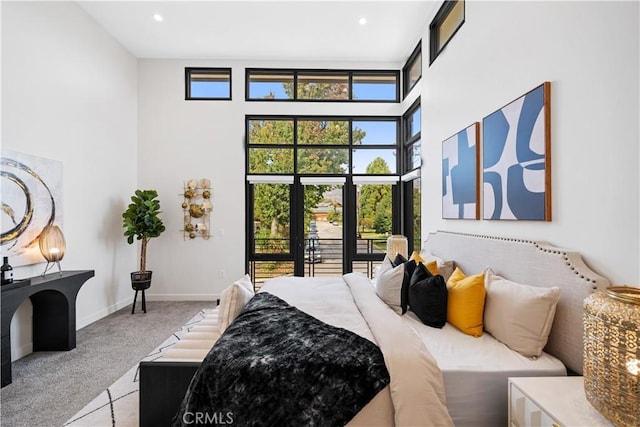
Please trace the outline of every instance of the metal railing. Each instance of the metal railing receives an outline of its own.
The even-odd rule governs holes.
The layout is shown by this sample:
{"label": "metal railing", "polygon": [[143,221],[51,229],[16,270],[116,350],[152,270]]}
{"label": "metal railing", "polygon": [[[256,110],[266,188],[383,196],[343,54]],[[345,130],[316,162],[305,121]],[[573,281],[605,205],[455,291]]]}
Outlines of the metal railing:
{"label": "metal railing", "polygon": [[[338,238],[305,239],[304,246],[304,277],[316,277],[339,276],[343,274],[343,239]],[[257,290],[261,287],[264,281],[272,277],[293,275],[294,267],[293,261],[275,261],[251,260],[249,264],[252,281]],[[288,252],[289,239],[256,239],[256,253],[270,253],[279,254]],[[374,254],[384,253],[386,245],[386,239],[378,239],[358,238],[357,243],[358,254]],[[352,271],[364,273],[368,278],[373,278],[376,266],[380,264],[382,260],[367,260],[363,261],[352,261]]]}

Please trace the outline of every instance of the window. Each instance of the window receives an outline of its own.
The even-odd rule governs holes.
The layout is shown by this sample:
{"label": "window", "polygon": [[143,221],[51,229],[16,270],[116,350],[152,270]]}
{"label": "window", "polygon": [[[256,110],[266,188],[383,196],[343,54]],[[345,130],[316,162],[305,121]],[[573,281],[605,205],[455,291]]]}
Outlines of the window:
{"label": "window", "polygon": [[293,274],[299,276],[334,276],[353,271],[361,271],[372,277],[375,267],[383,260],[387,236],[400,231],[399,159],[401,127],[401,117],[383,116],[264,116],[246,116],[247,216],[246,220],[248,269],[258,285],[266,278],[281,274]]}
{"label": "window", "polygon": [[430,64],[434,62],[437,57],[456,33],[465,21],[465,7],[464,0],[448,0],[441,6],[429,27],[430,41]]}
{"label": "window", "polygon": [[415,85],[421,77],[422,68],[421,41],[418,44],[407,61],[407,62],[403,68],[403,93],[405,97],[411,90]]}
{"label": "window", "polygon": [[247,74],[247,91],[249,99],[281,100],[294,99],[294,95],[293,91],[294,85],[294,73],[291,71],[276,71],[253,71]]}
{"label": "window", "polygon": [[403,116],[404,130],[404,138],[403,143],[405,156],[404,161],[403,173],[407,173],[420,167],[422,162],[421,161],[421,110],[420,101],[419,97]]}
{"label": "window", "polygon": [[408,238],[410,251],[419,251],[421,247],[421,188],[420,167],[422,163],[421,158],[421,113],[420,98],[418,98],[407,110],[403,116],[403,150],[404,160],[402,170],[402,214],[403,234]]}
{"label": "window", "polygon": [[231,68],[185,68],[185,100],[231,100]]}
{"label": "window", "polygon": [[360,71],[342,70],[299,70],[277,69],[246,69],[246,100],[255,101],[298,101],[307,102],[324,101],[357,102],[399,102],[399,72],[384,70],[364,70]]}

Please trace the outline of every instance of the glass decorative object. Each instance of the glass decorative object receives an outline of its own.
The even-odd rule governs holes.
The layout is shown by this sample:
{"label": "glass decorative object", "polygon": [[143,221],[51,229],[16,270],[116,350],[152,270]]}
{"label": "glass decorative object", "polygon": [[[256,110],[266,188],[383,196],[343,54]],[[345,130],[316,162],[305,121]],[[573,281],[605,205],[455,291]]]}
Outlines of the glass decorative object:
{"label": "glass decorative object", "polygon": [[640,287],[612,287],[602,292],[595,292],[584,300],[584,363],[583,368],[585,395],[587,399],[596,409],[617,426],[640,426]]}
{"label": "glass decorative object", "polygon": [[408,259],[408,240],[406,236],[400,235],[392,235],[387,239],[386,248],[386,254],[392,261],[398,253]]}
{"label": "glass decorative object", "polygon": [[66,248],[66,242],[63,234],[60,228],[55,225],[48,225],[42,232],[39,237],[39,246],[41,253],[47,262],[44,272],[42,273],[43,277],[51,267],[57,265],[60,274],[62,274],[60,264],[60,260],[62,260],[64,256]]}

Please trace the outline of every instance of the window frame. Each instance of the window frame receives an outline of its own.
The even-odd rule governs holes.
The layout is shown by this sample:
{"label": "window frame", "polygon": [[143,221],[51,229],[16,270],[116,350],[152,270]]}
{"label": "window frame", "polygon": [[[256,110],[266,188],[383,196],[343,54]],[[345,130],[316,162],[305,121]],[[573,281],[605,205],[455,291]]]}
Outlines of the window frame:
{"label": "window frame", "polygon": [[[250,102],[339,102],[368,103],[400,103],[400,70],[370,70],[348,69],[308,69],[286,68],[245,68],[245,101]],[[305,75],[321,75],[332,76],[346,74],[348,77],[348,94],[347,99],[304,99],[298,98],[298,77],[300,74]],[[251,98],[250,93],[251,73],[262,74],[293,74],[293,97],[288,99],[278,98],[271,99],[265,98]],[[354,76],[393,76],[396,82],[395,87],[395,98],[386,100],[382,99],[353,99],[353,82]]]}
{"label": "window frame", "polygon": [[[403,100],[408,95],[421,79],[422,75],[422,41],[420,40],[410,55],[402,69],[403,83],[402,82],[403,90]],[[420,59],[420,74],[417,80],[413,84],[409,86],[410,79],[409,78],[409,73],[412,68],[417,62],[418,58]]]}
{"label": "window frame", "polygon": [[[229,67],[185,67],[185,100],[192,101],[202,101],[200,100],[210,101],[214,100],[216,101],[220,100],[225,101],[232,100],[232,69]],[[191,93],[191,86],[192,80],[191,78],[193,74],[203,74],[206,73],[223,73],[228,75],[228,82],[229,92],[228,97],[193,97]]]}
{"label": "window frame", "polygon": [[[446,0],[441,6],[429,26],[430,47],[429,54],[430,59],[429,66],[431,65],[448,44],[455,36],[466,20],[466,5],[464,0]],[[440,47],[439,31],[443,23],[448,19],[450,14],[458,2],[462,2],[462,19],[442,46]]]}
{"label": "window frame", "polygon": [[411,135],[411,131],[410,126],[412,122],[408,119],[419,109],[421,109],[421,99],[419,96],[402,115],[402,163],[400,171],[402,175],[421,168],[422,163],[416,167],[409,169],[408,155],[413,150],[409,150],[417,141],[421,141],[421,130],[414,135]]}

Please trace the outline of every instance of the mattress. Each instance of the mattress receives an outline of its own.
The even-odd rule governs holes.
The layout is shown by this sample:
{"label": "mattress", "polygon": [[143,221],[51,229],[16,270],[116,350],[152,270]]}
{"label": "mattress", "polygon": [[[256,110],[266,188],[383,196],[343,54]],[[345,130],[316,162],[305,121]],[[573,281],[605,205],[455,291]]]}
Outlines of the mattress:
{"label": "mattress", "polygon": [[567,376],[566,368],[560,360],[546,353],[537,358],[527,358],[510,349],[487,333],[477,338],[464,334],[448,323],[441,329],[425,326],[413,312],[409,311],[402,317],[404,322],[418,334],[436,361],[443,374],[448,409],[456,427],[470,426],[477,427],[485,426],[490,427],[508,425],[508,378],[527,376]]}

